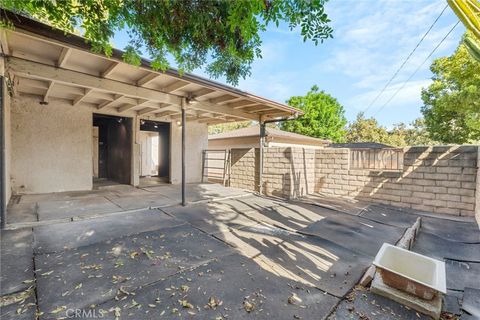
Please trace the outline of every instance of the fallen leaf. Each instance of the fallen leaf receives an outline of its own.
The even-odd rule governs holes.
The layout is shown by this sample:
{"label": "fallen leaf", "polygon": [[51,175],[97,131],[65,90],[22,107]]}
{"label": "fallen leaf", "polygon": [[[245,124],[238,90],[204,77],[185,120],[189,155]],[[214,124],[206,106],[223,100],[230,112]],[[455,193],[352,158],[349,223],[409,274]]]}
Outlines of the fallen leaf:
{"label": "fallen leaf", "polygon": [[247,311],[249,313],[253,311],[255,309],[255,305],[254,304],[249,302],[248,300],[244,300],[243,304],[245,311]]}
{"label": "fallen leaf", "polygon": [[67,309],[67,307],[65,306],[60,306],[58,307],[49,313],[55,314]]}
{"label": "fallen leaf", "polygon": [[179,300],[179,301],[183,308],[193,309],[194,307],[193,305],[186,300]]}
{"label": "fallen leaf", "polygon": [[299,304],[303,301],[294,293],[292,293],[289,297],[287,301],[288,301],[289,304]]}

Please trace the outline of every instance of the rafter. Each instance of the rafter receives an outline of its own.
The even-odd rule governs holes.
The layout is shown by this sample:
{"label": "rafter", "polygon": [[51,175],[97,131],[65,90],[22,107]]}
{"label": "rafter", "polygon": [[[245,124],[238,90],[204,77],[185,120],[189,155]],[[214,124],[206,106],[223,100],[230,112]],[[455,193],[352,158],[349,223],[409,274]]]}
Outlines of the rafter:
{"label": "rafter", "polygon": [[106,101],[98,105],[97,108],[97,109],[101,110],[100,109],[106,108],[110,106],[116,102],[117,102],[124,98],[124,96],[122,95],[117,95],[114,99],[110,101]]}
{"label": "rafter", "polygon": [[203,88],[196,91],[192,92],[189,93],[189,95],[195,98],[198,98],[209,94],[214,92],[215,91],[207,88]]}
{"label": "rafter", "polygon": [[54,85],[54,81],[50,81],[50,82],[46,91],[46,92],[43,97],[43,102],[48,102],[49,100],[49,95],[50,95]]}
{"label": "rafter", "polygon": [[208,103],[204,101],[189,105],[189,108],[197,110],[202,110],[204,111],[217,113],[225,115],[229,115],[248,120],[253,120],[257,121],[259,120],[258,116],[238,110],[233,109],[229,108],[225,105],[221,105]]}
{"label": "rafter", "polygon": [[113,62],[108,68],[101,73],[101,77],[104,78],[105,78],[111,74],[114,70],[120,63],[116,62]]}
{"label": "rafter", "polygon": [[265,111],[272,110],[272,107],[267,106],[263,106],[259,105],[260,106],[254,106],[243,109],[243,111],[250,113],[254,113],[261,112]]}
{"label": "rafter", "polygon": [[137,115],[144,115],[150,113],[151,113],[158,110],[159,109],[155,108],[148,107],[146,108],[145,108],[141,110],[137,111]]}
{"label": "rafter", "polygon": [[223,95],[209,100],[210,103],[217,104],[224,103],[226,102],[235,100],[240,99],[239,97],[230,95]]}
{"label": "rafter", "polygon": [[61,49],[62,50],[56,65],[58,66],[56,67],[62,68],[64,67],[72,51],[72,49],[65,47]]}
{"label": "rafter", "polygon": [[241,109],[249,106],[258,105],[258,102],[247,101],[243,100],[245,101],[239,101],[226,104],[226,106],[230,107],[234,109]]}
{"label": "rafter", "polygon": [[87,89],[84,89],[84,94],[78,97],[72,102],[72,106],[75,106],[81,103],[89,94],[93,92],[93,89],[89,88],[85,88]]}
{"label": "rafter", "polygon": [[9,47],[5,30],[3,29],[4,30],[0,30],[0,41],[2,53],[5,55],[10,55],[10,51]]}
{"label": "rafter", "polygon": [[142,86],[149,83],[150,82],[158,78],[161,75],[154,73],[150,73],[136,81],[137,86]]}
{"label": "rafter", "polygon": [[177,113],[177,111],[171,110],[166,110],[168,111],[164,111],[157,113],[155,113],[154,116],[159,118],[162,117],[171,115]]}
{"label": "rafter", "polygon": [[126,103],[122,106],[117,108],[117,112],[121,113],[129,110],[136,107],[141,106],[151,101],[147,100],[148,99],[138,99],[134,102],[136,103]]}
{"label": "rafter", "polygon": [[189,82],[178,80],[168,85],[164,88],[161,90],[164,92],[170,93],[180,89],[190,84]]}
{"label": "rafter", "polygon": [[139,87],[110,79],[104,79],[91,75],[72,70],[60,69],[47,65],[31,61],[12,57],[8,57],[8,69],[14,74],[27,78],[46,80],[72,86],[79,86],[85,88],[95,89],[97,91],[112,93],[142,99],[147,99],[152,101],[176,105],[180,105],[181,101],[180,97],[166,93],[142,87]]}

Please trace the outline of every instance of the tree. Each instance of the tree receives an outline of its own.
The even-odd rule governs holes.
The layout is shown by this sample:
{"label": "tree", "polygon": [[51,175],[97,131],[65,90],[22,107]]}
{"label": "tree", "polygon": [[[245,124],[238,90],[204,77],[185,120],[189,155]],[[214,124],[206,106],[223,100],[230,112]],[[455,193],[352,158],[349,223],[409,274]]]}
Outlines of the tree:
{"label": "tree", "polygon": [[346,141],[351,143],[360,142],[375,142],[389,144],[390,140],[387,129],[379,125],[376,119],[372,118],[365,118],[364,112],[360,112],[357,116],[355,121],[349,124],[347,128]]}
{"label": "tree", "polygon": [[[110,41],[117,30],[126,29],[130,38],[129,44],[125,49],[125,61],[134,64],[140,64],[140,53],[143,48],[152,58],[151,68],[164,71],[169,66],[167,56],[171,55],[181,71],[191,71],[197,68],[206,66],[206,71],[215,78],[225,76],[229,83],[237,84],[240,77],[244,78],[250,74],[251,65],[254,59],[261,57],[261,41],[259,33],[266,30],[269,25],[274,24],[278,27],[281,22],[286,22],[291,29],[301,26],[301,35],[305,42],[308,38],[317,44],[332,36],[332,28],[327,24],[330,22],[324,10],[325,0],[259,0],[237,1],[213,0],[165,0],[159,1],[125,0],[1,0],[2,8],[28,15],[69,32],[79,29],[83,30],[83,36],[92,43],[94,50],[110,55],[112,51]],[[3,26],[9,22],[2,21]]]}
{"label": "tree", "polygon": [[222,124],[212,125],[208,127],[208,133],[211,134],[217,134],[219,133],[231,131],[243,128],[249,127],[252,125],[252,121],[244,121],[240,122],[226,123]]}
{"label": "tree", "polygon": [[426,130],[424,119],[420,118],[416,119],[409,125],[402,123],[395,124],[392,130],[388,130],[384,127],[379,125],[376,119],[372,118],[365,118],[364,113],[358,113],[356,120],[348,125],[346,138],[347,142],[375,142],[397,147],[421,145],[433,145],[438,143],[430,139],[430,138]]}
{"label": "tree", "polygon": [[480,63],[471,57],[462,42],[452,56],[436,59],[432,64],[430,68],[434,75],[432,79],[433,83],[427,88],[422,90],[422,98],[424,105],[422,109],[427,130],[431,138],[439,141],[443,143],[471,143],[480,140]]}
{"label": "tree", "polygon": [[425,124],[425,120],[422,118],[418,118],[410,124],[411,128],[407,129],[407,133],[405,137],[405,141],[407,146],[426,145],[435,145],[439,143],[431,139],[428,132]]}
{"label": "tree", "polygon": [[344,115],[345,112],[343,106],[334,98],[330,95],[322,91],[315,85],[311,89],[306,96],[295,96],[290,98],[287,102],[290,106],[296,107],[303,111],[304,115],[295,120],[283,122],[281,125],[282,130],[293,132],[317,138],[329,139],[335,142],[340,142],[344,141],[345,130],[344,129],[347,121]]}

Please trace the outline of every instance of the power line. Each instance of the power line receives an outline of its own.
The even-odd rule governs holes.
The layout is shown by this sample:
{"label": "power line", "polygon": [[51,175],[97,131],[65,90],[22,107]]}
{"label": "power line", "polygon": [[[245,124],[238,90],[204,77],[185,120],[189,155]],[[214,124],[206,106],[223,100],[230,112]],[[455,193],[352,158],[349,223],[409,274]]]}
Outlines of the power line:
{"label": "power line", "polygon": [[447,4],[440,13],[420,40],[416,45],[414,48],[396,71],[383,88],[371,102],[364,111],[365,114],[378,99],[383,93],[400,71],[405,65],[409,60],[413,54],[429,33],[447,8],[449,4]]}
{"label": "power line", "polygon": [[420,69],[429,59],[440,46],[453,31],[459,23],[461,21],[457,21],[457,22],[442,39],[426,58],[409,77],[395,92],[375,113],[373,116],[374,117],[390,103],[393,99],[406,85],[415,75]]}

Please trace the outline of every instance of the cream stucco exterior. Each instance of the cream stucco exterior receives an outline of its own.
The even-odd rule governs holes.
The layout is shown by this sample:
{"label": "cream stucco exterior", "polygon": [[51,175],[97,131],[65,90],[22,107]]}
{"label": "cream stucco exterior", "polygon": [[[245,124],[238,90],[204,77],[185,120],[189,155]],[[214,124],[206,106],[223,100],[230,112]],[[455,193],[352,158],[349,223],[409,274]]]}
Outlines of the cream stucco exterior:
{"label": "cream stucco exterior", "polygon": [[[51,99],[47,105],[41,105],[38,96],[22,95],[14,96],[11,103],[11,112],[6,113],[11,116],[12,125],[11,129],[7,126],[6,136],[11,142],[11,153],[7,149],[7,154],[11,155],[13,163],[6,186],[15,193],[36,193],[55,192],[92,189],[93,163],[92,159],[93,155],[92,122],[93,113],[99,113],[95,108],[73,107],[69,101],[60,99]],[[187,127],[186,182],[201,182],[201,172],[202,150],[207,149],[208,139],[207,124],[195,121],[187,121]],[[171,123],[170,177],[171,183],[176,184],[181,183],[181,127],[175,122]],[[132,185],[138,185],[140,172],[140,150],[138,137],[140,119],[148,117],[131,116],[137,121],[133,121],[132,158]]]}
{"label": "cream stucco exterior", "polygon": [[[260,139],[258,135],[253,137],[243,137],[220,139],[212,139],[208,140],[208,149],[217,150],[233,149],[254,148],[259,148],[260,144]],[[268,147],[289,147],[310,148],[317,149],[324,148],[324,145],[320,145],[317,143],[311,143],[307,141],[301,141],[282,137],[282,138],[267,139],[265,146]]]}
{"label": "cream stucco exterior", "polygon": [[[6,85],[4,85],[3,92],[4,105],[1,107],[5,108],[4,113],[5,118],[4,121],[4,132],[2,132],[5,138],[5,163],[3,164],[5,169],[5,181],[0,182],[4,184],[6,193],[5,196],[7,203],[11,196],[11,185],[10,181],[11,165],[11,135],[9,134],[11,130],[11,121],[10,112],[11,100]],[[4,57],[0,57],[0,72],[1,76],[4,76],[5,68],[5,62]]]}
{"label": "cream stucco exterior", "polygon": [[[65,32],[12,12],[6,12],[15,27],[0,31],[1,52],[0,71],[4,75],[11,95],[4,94],[4,130],[6,158],[3,164],[6,174],[5,181],[0,181],[6,190],[4,196],[8,201],[14,193],[43,193],[93,189],[94,163],[94,146],[101,145],[110,149],[98,148],[98,161],[102,177],[107,177],[136,186],[140,184],[141,144],[138,136],[141,120],[146,120],[170,123],[170,142],[169,177],[172,184],[182,183],[182,127],[177,124],[184,109],[187,119],[185,126],[186,135],[185,182],[190,183],[200,182],[202,178],[202,151],[208,148],[208,125],[228,122],[249,120],[254,121],[275,119],[300,113],[295,108],[190,74],[182,73],[172,69],[164,71],[152,70],[150,61],[143,59],[138,67],[124,62],[124,53],[115,49],[107,56],[92,51],[91,45],[81,37],[71,34],[67,36]],[[106,141],[94,140],[93,127],[94,118],[109,134],[100,134]],[[111,126],[105,118],[101,121],[94,114],[116,116],[119,125]],[[122,127],[118,134],[115,127]]]}
{"label": "cream stucco exterior", "polygon": [[12,157],[13,163],[11,176],[12,188],[15,193],[34,193],[55,192],[75,190],[92,190],[92,175],[93,171],[92,164],[92,112],[84,108],[73,108],[66,100],[52,100],[47,106],[39,105],[39,99],[35,97],[21,96],[13,98],[11,111],[12,129],[11,133],[12,141]]}

